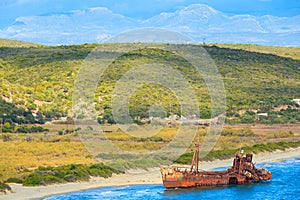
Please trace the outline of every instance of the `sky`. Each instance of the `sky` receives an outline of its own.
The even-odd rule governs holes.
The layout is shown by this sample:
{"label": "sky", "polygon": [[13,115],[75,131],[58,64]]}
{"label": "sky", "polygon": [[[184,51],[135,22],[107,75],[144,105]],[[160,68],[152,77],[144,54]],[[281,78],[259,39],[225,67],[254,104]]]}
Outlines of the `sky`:
{"label": "sky", "polygon": [[170,29],[186,35],[199,42],[206,38],[206,41],[212,43],[250,43],[264,45],[299,46],[300,36],[300,0],[0,0],[0,38],[12,39],[51,45],[89,43],[98,42],[117,35],[125,31],[146,27]]}
{"label": "sky", "polygon": [[256,16],[269,15],[290,17],[300,14],[300,0],[86,0],[88,1],[80,0],[0,0],[0,28],[3,28],[12,24],[17,17],[28,16],[45,15],[53,13],[62,13],[74,10],[86,9],[92,7],[107,7],[115,13],[118,13],[131,18],[138,19],[145,19],[156,15],[162,12],[172,12],[184,6],[195,4],[206,4],[220,11],[231,14],[248,14]]}

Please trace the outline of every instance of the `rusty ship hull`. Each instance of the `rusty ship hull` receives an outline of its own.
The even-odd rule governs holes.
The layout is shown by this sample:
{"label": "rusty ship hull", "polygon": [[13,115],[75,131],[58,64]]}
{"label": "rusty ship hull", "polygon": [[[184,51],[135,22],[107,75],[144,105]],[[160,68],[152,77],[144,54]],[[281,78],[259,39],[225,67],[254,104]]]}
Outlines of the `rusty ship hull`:
{"label": "rusty ship hull", "polygon": [[199,149],[199,138],[196,146],[192,162],[190,169],[187,168],[177,167],[176,166],[170,167],[161,168],[161,172],[163,184],[165,188],[189,188],[194,187],[217,186],[235,184],[241,184],[264,181],[272,179],[272,173],[264,168],[257,169],[252,161],[253,154],[246,154],[244,157],[243,151],[236,153],[234,158],[232,167],[226,170],[222,171],[201,171],[198,169],[199,159],[198,153]]}
{"label": "rusty ship hull", "polygon": [[175,173],[174,176],[167,176],[163,177],[163,183],[166,188],[184,188],[195,187],[210,186],[214,186],[227,185],[235,183],[243,183],[247,180],[242,177],[236,177],[232,178],[223,172],[211,173],[204,172],[196,174],[192,174],[183,172],[184,173]]}
{"label": "rusty ship hull", "polygon": [[248,171],[245,174],[247,175],[240,175],[231,172],[231,170],[222,171],[216,172],[205,172],[207,171],[196,173],[182,172],[176,169],[172,170],[174,171],[169,171],[163,174],[162,175],[163,184],[165,188],[186,188],[195,187],[214,186],[218,186],[234,184],[242,184],[255,182],[259,182],[264,180],[268,180],[272,178],[272,175],[266,172],[264,176],[256,177],[252,177]]}

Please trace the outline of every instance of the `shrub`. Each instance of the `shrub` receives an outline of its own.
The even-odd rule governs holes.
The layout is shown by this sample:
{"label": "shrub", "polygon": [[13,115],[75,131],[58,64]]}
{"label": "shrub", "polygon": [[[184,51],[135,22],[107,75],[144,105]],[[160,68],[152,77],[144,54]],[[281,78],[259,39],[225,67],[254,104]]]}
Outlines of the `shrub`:
{"label": "shrub", "polygon": [[19,184],[23,183],[23,180],[22,179],[14,178],[10,178],[6,180],[5,183],[19,183]]}
{"label": "shrub", "polygon": [[65,181],[70,182],[76,182],[77,180],[77,178],[73,175],[66,175],[64,178]]}
{"label": "shrub", "polygon": [[24,182],[23,180],[23,185],[26,186],[35,186],[42,185],[43,183],[42,176],[35,174],[37,173],[32,173],[34,174],[31,174],[25,178]]}
{"label": "shrub", "polygon": [[90,166],[79,164],[73,164],[56,167],[40,167],[36,170],[30,174],[24,179],[23,184],[25,186],[47,185],[54,183],[73,182],[83,180],[81,181],[86,181],[92,176],[98,176],[106,178],[111,177],[113,173],[122,173],[122,172],[114,169],[101,163],[97,164],[94,164]]}
{"label": "shrub", "polygon": [[0,182],[0,189],[6,191],[4,190],[8,190],[11,191],[11,187],[7,184],[2,182]]}
{"label": "shrub", "polygon": [[47,132],[50,130],[48,129],[47,129],[41,126],[20,126],[16,127],[16,128],[15,132],[20,133],[36,133],[43,132]]}

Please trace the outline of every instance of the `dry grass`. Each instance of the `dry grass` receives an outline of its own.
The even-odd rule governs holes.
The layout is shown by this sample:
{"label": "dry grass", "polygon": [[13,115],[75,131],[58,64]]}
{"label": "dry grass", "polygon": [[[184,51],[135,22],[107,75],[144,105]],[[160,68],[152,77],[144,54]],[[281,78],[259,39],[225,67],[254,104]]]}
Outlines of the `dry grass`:
{"label": "dry grass", "polygon": [[0,179],[5,180],[9,177],[17,177],[23,174],[28,170],[34,169],[40,166],[56,166],[70,164],[74,163],[79,164],[87,164],[96,163],[96,160],[90,156],[89,152],[88,152],[83,144],[79,142],[40,142],[34,141],[30,142],[20,141],[14,141],[4,142],[0,141],[0,172],[1,176]]}
{"label": "dry grass", "polygon": [[[80,142],[75,133],[61,136],[57,136],[57,130],[66,126],[53,125],[46,128],[50,128],[50,133],[46,136],[40,133],[35,134],[11,134],[12,141],[4,142],[0,140],[0,175],[0,181],[5,180],[10,177],[19,177],[25,175],[28,171],[36,168],[40,166],[54,166],[65,165],[74,163],[79,164],[89,164],[97,162],[86,149],[84,144]],[[274,126],[260,125],[256,126],[248,125],[242,125],[226,126],[223,130],[223,135],[221,135],[213,149],[215,150],[223,150],[239,148],[245,146],[251,146],[255,144],[265,144],[269,142],[292,141],[299,141],[299,123],[292,125],[278,125]],[[122,149],[133,152],[157,151],[169,143],[177,135],[178,127],[173,128],[165,127],[151,139],[143,140],[128,135],[123,132],[116,126],[107,126],[102,128],[107,132],[104,132],[106,138]],[[208,127],[200,127],[198,130],[202,142]],[[25,141],[29,135],[33,138],[33,141]],[[93,133],[90,135],[96,139],[98,135]],[[191,143],[189,151],[195,147]],[[96,141],[95,145],[99,145]]]}

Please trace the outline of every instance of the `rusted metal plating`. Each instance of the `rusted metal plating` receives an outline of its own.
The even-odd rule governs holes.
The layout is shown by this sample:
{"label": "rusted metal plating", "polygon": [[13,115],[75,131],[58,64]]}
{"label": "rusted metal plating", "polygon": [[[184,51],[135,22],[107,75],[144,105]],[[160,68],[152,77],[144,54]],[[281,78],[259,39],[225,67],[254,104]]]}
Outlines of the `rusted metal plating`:
{"label": "rusted metal plating", "polygon": [[186,188],[190,187],[213,186],[235,184],[242,184],[255,182],[259,182],[265,180],[270,180],[272,177],[272,173],[265,169],[259,169],[255,167],[252,161],[253,155],[251,154],[246,154],[244,157],[243,151],[235,153],[235,156],[232,167],[224,171],[199,171],[198,167],[199,159],[198,152],[199,154],[199,138],[196,144],[193,158],[192,163],[190,169],[186,168],[178,167],[169,167],[161,168],[162,179],[164,187],[169,188]]}

